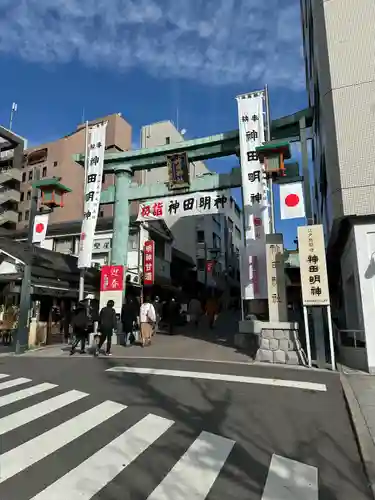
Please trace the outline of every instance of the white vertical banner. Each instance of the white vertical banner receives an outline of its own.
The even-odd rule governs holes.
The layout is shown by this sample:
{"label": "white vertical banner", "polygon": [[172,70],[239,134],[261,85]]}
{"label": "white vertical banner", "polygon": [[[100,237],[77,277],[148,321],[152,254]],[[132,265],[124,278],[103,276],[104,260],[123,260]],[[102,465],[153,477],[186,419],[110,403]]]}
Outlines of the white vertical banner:
{"label": "white vertical banner", "polygon": [[104,160],[107,122],[103,122],[90,128],[89,133],[88,150],[86,153],[88,156],[84,196],[84,213],[80,238],[78,261],[78,268],[87,268],[91,266],[96,224],[99,212]]}
{"label": "white vertical banner", "polygon": [[265,142],[265,122],[264,118],[265,98],[265,90],[241,95],[236,98],[238,106],[239,124],[239,135],[244,217],[245,235],[245,246],[243,250],[241,277],[242,298],[247,300],[256,299],[267,299],[266,260],[265,235],[270,233],[270,222],[268,198],[268,190],[264,166],[260,163],[256,149]]}

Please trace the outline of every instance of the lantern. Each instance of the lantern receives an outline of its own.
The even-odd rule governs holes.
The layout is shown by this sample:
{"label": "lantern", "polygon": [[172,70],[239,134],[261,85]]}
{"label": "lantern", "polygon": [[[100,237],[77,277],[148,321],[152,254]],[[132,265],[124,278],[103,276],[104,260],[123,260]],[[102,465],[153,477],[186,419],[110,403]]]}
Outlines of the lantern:
{"label": "lantern", "polygon": [[45,179],[37,181],[33,183],[33,187],[39,189],[41,193],[41,205],[45,206],[52,209],[64,206],[64,195],[72,191],[71,189],[64,185],[60,183],[59,178],[52,178],[50,179]]}

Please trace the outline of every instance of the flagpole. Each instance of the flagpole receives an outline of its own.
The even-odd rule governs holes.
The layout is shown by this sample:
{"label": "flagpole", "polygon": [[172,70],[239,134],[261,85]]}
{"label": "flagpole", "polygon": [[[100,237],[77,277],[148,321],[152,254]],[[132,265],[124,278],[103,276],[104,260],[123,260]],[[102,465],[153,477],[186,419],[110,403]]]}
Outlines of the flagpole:
{"label": "flagpole", "polygon": [[12,130],[12,127],[14,114],[17,110],[17,105],[14,101],[12,104],[12,105],[10,117],[9,130]]}
{"label": "flagpole", "polygon": [[[85,202],[86,184],[87,179],[88,161],[88,144],[89,132],[88,121],[86,121],[85,126],[85,147],[84,170],[84,182],[83,205],[83,213],[84,211]],[[85,268],[80,269],[79,284],[79,301],[85,300],[84,299],[85,274]]]}
{"label": "flagpole", "polygon": [[[272,176],[269,180],[270,204],[270,230],[271,234],[275,234],[275,217],[274,202],[273,183]],[[266,83],[265,88],[265,96],[266,118],[267,125],[266,128],[266,138],[267,142],[271,141],[271,129],[270,106],[268,86]]]}

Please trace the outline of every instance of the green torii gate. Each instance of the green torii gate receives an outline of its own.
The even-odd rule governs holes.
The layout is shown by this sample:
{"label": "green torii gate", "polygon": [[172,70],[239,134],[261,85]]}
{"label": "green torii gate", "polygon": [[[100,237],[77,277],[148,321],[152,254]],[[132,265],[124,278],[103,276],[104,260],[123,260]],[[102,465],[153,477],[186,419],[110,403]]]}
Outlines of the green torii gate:
{"label": "green torii gate", "polygon": [[[104,173],[115,173],[115,184],[101,193],[101,204],[114,204],[114,217],[111,264],[126,266],[128,258],[129,210],[130,201],[170,196],[171,192],[166,185],[138,185],[131,182],[135,171],[154,169],[166,165],[167,161],[166,155],[182,152],[187,152],[189,162],[204,160],[239,154],[239,134],[238,129],[227,133],[157,147],[117,153],[106,153],[104,161]],[[310,219],[310,187],[308,181],[307,137],[306,129],[312,125],[313,114],[311,109],[307,109],[271,122],[271,140],[275,141],[288,140],[301,140],[302,168],[304,177],[306,210]],[[241,187],[241,170],[239,166],[224,174],[213,174],[193,179],[187,189],[178,189],[178,194],[186,194],[201,191],[210,191]],[[83,154],[74,156],[75,161],[83,166],[85,158]]]}

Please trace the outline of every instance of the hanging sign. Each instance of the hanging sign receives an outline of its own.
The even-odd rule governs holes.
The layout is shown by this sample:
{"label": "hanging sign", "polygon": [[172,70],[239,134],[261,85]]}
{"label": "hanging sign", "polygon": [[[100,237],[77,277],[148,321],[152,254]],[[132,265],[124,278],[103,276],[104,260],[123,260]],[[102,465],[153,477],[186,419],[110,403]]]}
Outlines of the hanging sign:
{"label": "hanging sign", "polygon": [[326,306],[330,305],[329,289],[326,262],[323,225],[310,225],[308,226],[302,226],[298,227],[298,241],[302,292],[303,306]]}
{"label": "hanging sign", "polygon": [[48,228],[49,214],[41,214],[35,216],[33,231],[33,236],[32,243],[43,243],[46,237],[47,229]]}
{"label": "hanging sign", "polygon": [[302,182],[294,182],[292,183],[280,184],[279,188],[280,190],[280,217],[282,220],[300,218],[305,218],[305,210],[303,192]]}
{"label": "hanging sign", "polygon": [[124,266],[118,265],[106,265],[101,267],[100,288],[100,309],[105,306],[109,300],[113,300],[115,305],[115,309],[118,314],[121,310],[122,304],[122,299],[124,287]]}
{"label": "hanging sign", "polygon": [[224,213],[230,208],[231,201],[231,197],[228,190],[219,190],[221,191],[203,192],[197,192],[186,195],[182,195],[157,199],[153,199],[139,205],[137,221],[142,221],[160,219],[167,217],[181,217],[201,215]]}
{"label": "hanging sign", "polygon": [[212,261],[207,261],[206,264],[206,268],[208,273],[214,272],[213,271],[215,263],[215,262],[211,260]]}
{"label": "hanging sign", "polygon": [[144,245],[144,253],[143,276],[143,281],[144,285],[154,285],[155,267],[155,245],[153,240],[147,240]]}
{"label": "hanging sign", "polygon": [[243,250],[242,260],[245,271],[241,273],[242,299],[267,299],[267,288],[265,279],[258,280],[256,276],[266,276],[265,241],[265,235],[269,233],[270,225],[267,183],[264,166],[260,162],[256,148],[262,145],[265,141],[264,120],[264,109],[265,91],[261,91],[237,96],[239,127],[240,153],[243,198],[244,204],[243,208],[246,246]]}
{"label": "hanging sign", "polygon": [[87,154],[88,156],[86,177],[85,181],[84,216],[82,224],[79,247],[78,262],[78,268],[87,268],[91,267],[93,249],[96,225],[99,211],[104,161],[106,133],[107,122],[103,122],[90,128],[89,133],[89,142]]}
{"label": "hanging sign", "polygon": [[169,181],[169,189],[176,189],[190,186],[189,185],[189,166],[188,157],[186,152],[181,152],[183,153],[178,153],[167,155],[167,165]]}

